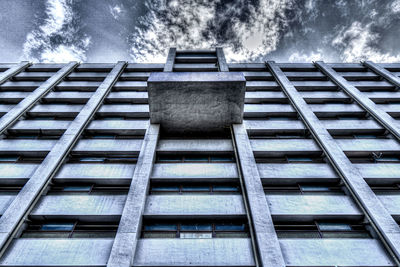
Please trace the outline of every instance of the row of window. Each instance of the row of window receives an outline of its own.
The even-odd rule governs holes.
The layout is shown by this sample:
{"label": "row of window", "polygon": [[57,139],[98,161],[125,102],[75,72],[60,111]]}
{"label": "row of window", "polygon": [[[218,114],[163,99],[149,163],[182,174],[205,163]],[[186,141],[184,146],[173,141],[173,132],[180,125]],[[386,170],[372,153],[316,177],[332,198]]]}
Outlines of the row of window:
{"label": "row of window", "polygon": [[235,162],[233,155],[226,154],[228,155],[181,155],[183,156],[177,155],[157,155],[156,159],[156,163],[226,163]]}
{"label": "row of window", "polygon": [[[325,157],[305,156],[285,156],[283,157],[256,157],[256,162],[259,163],[325,163],[329,161]],[[394,155],[389,155],[387,156],[380,153],[373,153],[367,156],[358,156],[360,157],[352,156],[348,156],[349,160],[353,163],[400,163],[400,156]]]}
{"label": "row of window", "polygon": [[[209,183],[199,182],[195,183],[191,182],[181,183],[164,183],[152,182],[150,186],[149,194],[237,194],[241,194],[241,189],[239,183]],[[119,185],[107,184],[107,185],[91,183],[58,183],[52,184],[46,194],[96,194],[101,195],[110,194],[114,195],[119,194],[127,194],[131,185]],[[264,185],[263,187],[265,194],[292,194],[345,195],[345,191],[341,185],[328,183],[300,183],[293,185]],[[371,189],[377,194],[400,194],[400,183],[386,185],[370,185]],[[4,184],[0,186],[0,194],[8,194],[17,193],[22,189],[23,185]]]}
{"label": "row of window", "polygon": [[311,223],[307,222],[300,222],[292,223],[294,222],[284,223],[279,222],[275,224],[275,228],[278,238],[372,238],[371,234],[366,228],[367,224],[359,223],[331,222],[319,222],[315,221]]}
{"label": "row of window", "polygon": [[[160,220],[144,221],[141,234],[141,238],[198,238],[202,239],[215,238],[246,238],[250,237],[248,224],[245,220],[237,219],[219,220],[214,221],[206,220]],[[30,221],[22,233],[20,238],[111,238],[115,236],[118,228],[118,223],[114,222],[108,223],[103,222],[101,223],[74,221],[48,221],[44,222],[34,221]],[[359,223],[315,221],[313,222],[279,222],[274,225],[278,238],[372,238],[371,234],[367,228],[368,224]]]}

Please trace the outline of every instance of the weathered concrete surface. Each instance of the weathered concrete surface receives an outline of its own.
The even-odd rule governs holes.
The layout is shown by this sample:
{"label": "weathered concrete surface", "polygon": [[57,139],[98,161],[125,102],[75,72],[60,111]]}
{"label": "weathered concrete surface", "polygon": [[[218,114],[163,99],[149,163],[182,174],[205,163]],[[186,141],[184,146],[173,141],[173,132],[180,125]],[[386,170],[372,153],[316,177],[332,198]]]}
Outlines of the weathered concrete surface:
{"label": "weathered concrete surface", "polygon": [[247,199],[251,219],[255,234],[255,242],[259,260],[259,265],[264,267],[271,266],[281,267],[285,266],[282,254],[274,227],[270,211],[267,202],[254,156],[246,130],[243,124],[233,124],[233,130],[234,138],[238,153],[245,191],[244,194]]}
{"label": "weathered concrete surface", "polygon": [[143,239],[139,240],[137,250],[133,264],[133,266],[255,266],[250,239],[244,238],[213,238],[211,239]]}
{"label": "weathered concrete surface", "polygon": [[109,267],[121,267],[123,266],[130,267],[133,260],[138,240],[140,236],[140,231],[142,220],[142,215],[145,209],[146,197],[150,182],[151,173],[155,158],[157,144],[160,130],[160,126],[156,124],[151,124],[147,130],[144,138],[130,187],[122,214],[117,234],[115,238],[107,265]]}
{"label": "weathered concrete surface", "polygon": [[228,127],[233,123],[242,123],[243,117],[245,86],[245,79],[242,73],[238,72],[200,72],[196,73],[182,72],[167,72],[159,73],[155,72],[150,75],[148,82],[148,89],[150,109],[150,117],[151,123],[156,123],[160,124],[163,131],[180,133],[203,132],[216,132],[221,131],[224,127]]}

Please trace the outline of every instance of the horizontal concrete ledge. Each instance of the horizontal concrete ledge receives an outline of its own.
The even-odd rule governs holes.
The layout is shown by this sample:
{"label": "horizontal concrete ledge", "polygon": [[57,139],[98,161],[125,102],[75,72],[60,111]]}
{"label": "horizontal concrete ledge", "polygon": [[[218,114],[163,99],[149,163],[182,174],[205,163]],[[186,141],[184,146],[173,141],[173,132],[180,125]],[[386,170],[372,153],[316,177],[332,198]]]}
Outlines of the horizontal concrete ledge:
{"label": "horizontal concrete ledge", "polygon": [[242,72],[153,72],[150,76],[147,83],[154,82],[163,82],[161,83],[170,82],[177,82],[181,83],[192,82],[202,82],[200,83],[209,82],[233,82],[231,81],[247,82]]}

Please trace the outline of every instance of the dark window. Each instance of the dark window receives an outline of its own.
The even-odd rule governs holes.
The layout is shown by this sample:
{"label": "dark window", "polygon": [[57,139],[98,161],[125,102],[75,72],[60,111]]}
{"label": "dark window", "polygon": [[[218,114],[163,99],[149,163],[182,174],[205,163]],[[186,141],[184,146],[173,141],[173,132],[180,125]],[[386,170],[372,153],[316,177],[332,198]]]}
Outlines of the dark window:
{"label": "dark window", "polygon": [[256,162],[259,163],[324,163],[326,158],[312,155],[309,156],[293,156],[273,157],[256,157]]}
{"label": "dark window", "polygon": [[82,157],[76,156],[70,157],[68,162],[71,163],[136,163],[137,161],[137,157],[135,156],[121,156],[115,155],[117,156],[110,156],[112,155],[104,157],[100,156],[92,156],[94,157],[88,156]]}
{"label": "dark window", "polygon": [[285,222],[287,223],[280,222],[275,224],[275,229],[279,238],[372,238],[372,237],[365,227],[365,224],[360,223],[340,222],[315,222]]}
{"label": "dark window", "polygon": [[211,155],[213,156],[207,155],[186,155],[182,156],[174,155],[158,155],[157,158],[157,163],[220,163],[231,162],[235,162],[234,157],[231,155]]}
{"label": "dark window", "polygon": [[213,194],[225,194],[240,193],[240,188],[238,184],[232,183],[217,184],[201,183],[178,183],[180,184],[172,183],[152,183],[150,187],[150,194],[168,194],[172,193],[181,194],[190,194],[197,193],[204,194],[202,193]]}
{"label": "dark window", "polygon": [[170,221],[160,222],[149,221],[144,223],[142,233],[142,238],[244,238],[249,237],[248,225],[242,220],[220,221],[210,222],[201,220],[199,221],[184,221],[174,222]]}
{"label": "dark window", "polygon": [[44,157],[23,156],[0,156],[0,163],[41,163],[44,159]]}
{"label": "dark window", "polygon": [[345,194],[340,185],[336,184],[297,184],[295,185],[264,185],[264,192],[267,194],[289,194],[287,193],[294,194],[316,194],[339,195],[343,195]]}
{"label": "dark window", "polygon": [[370,186],[373,191],[377,194],[400,194],[400,184],[392,184],[390,185],[372,185]]}
{"label": "dark window", "polygon": [[31,221],[21,235],[21,238],[111,238],[115,237],[116,232],[118,228],[118,222],[113,222],[110,223],[106,222],[102,223],[94,222],[66,221],[51,221],[39,222]]}
{"label": "dark window", "polygon": [[103,185],[91,184],[69,183],[67,184],[53,184],[47,194],[97,194],[101,195],[108,194],[127,194],[129,190],[129,185]]}

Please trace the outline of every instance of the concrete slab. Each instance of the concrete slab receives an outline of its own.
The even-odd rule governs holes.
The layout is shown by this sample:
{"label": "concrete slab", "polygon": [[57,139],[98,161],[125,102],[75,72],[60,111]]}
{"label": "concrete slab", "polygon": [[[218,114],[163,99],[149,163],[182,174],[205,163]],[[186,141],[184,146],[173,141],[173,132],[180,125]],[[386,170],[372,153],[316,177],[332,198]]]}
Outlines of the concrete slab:
{"label": "concrete slab", "polygon": [[199,72],[195,73],[181,72],[155,72],[150,75],[148,82],[148,89],[150,109],[150,119],[151,123],[161,124],[161,130],[171,133],[186,133],[219,132],[233,123],[242,123],[243,116],[245,89],[245,78],[242,72]]}

